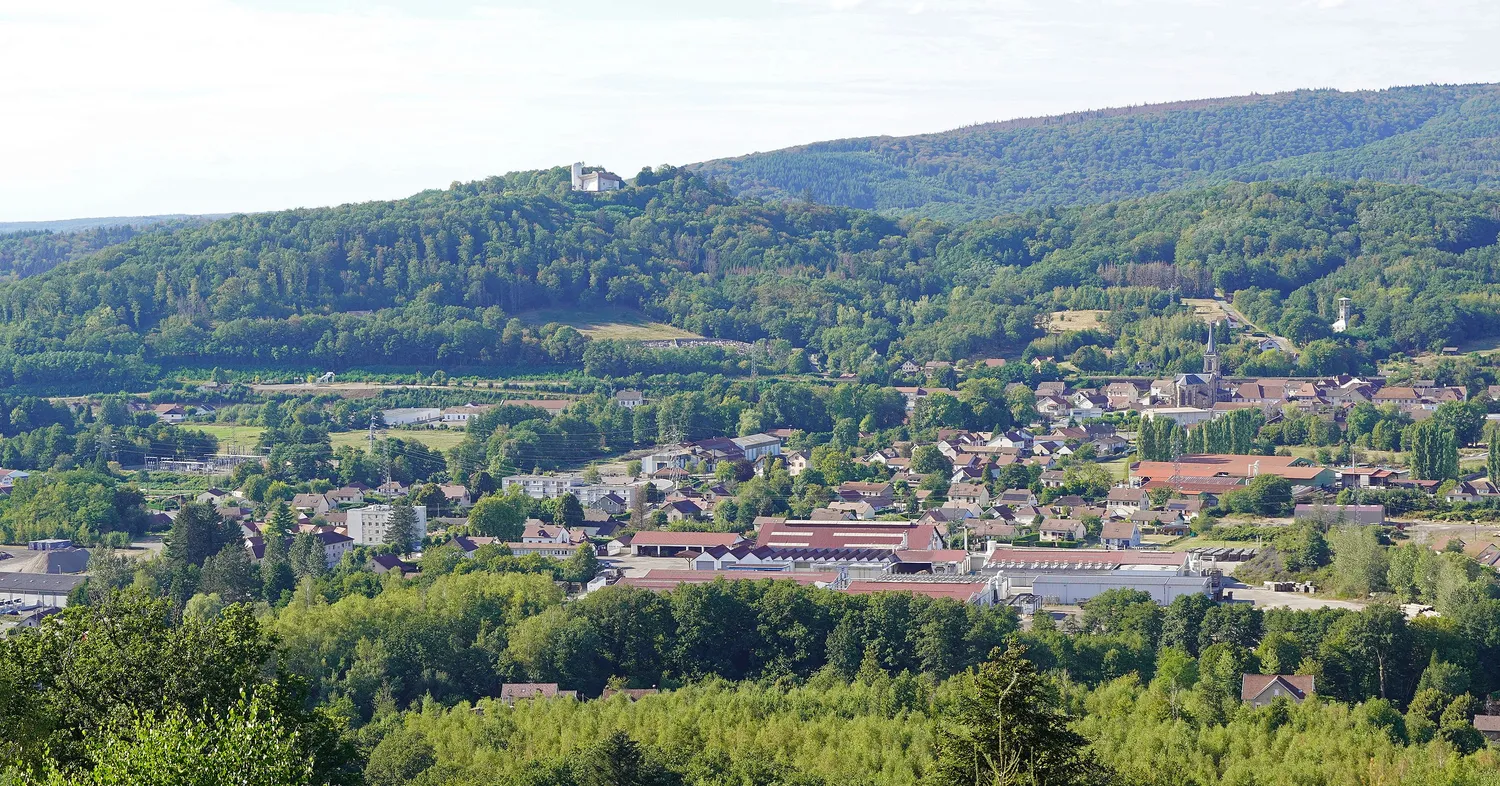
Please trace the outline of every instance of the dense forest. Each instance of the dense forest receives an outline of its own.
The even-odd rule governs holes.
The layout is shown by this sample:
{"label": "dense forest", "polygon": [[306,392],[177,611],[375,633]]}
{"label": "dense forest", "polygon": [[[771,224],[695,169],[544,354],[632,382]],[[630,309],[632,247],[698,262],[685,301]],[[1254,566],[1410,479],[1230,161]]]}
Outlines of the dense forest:
{"label": "dense forest", "polygon": [[[957,226],[800,202],[741,200],[693,174],[668,168],[643,172],[634,186],[608,195],[571,193],[563,169],[493,178],[393,201],[252,215],[142,235],[0,287],[0,382],[36,388],[116,389],[141,384],[161,367],[328,368],[395,365],[450,369],[584,366],[594,374],[746,370],[749,362],[720,348],[647,352],[588,338],[569,326],[527,322],[526,311],[543,306],[585,311],[600,306],[627,308],[706,336],[762,342],[763,361],[787,371],[806,370],[813,354],[829,368],[866,373],[899,358],[952,359],[1020,351],[1044,335],[1038,316],[1059,309],[1108,309],[1105,329],[1066,335],[1067,353],[1092,345],[1092,370],[1156,373],[1196,367],[1206,329],[1177,298],[1224,291],[1257,323],[1306,345],[1301,357],[1226,352],[1226,362],[1252,373],[1357,371],[1393,351],[1423,350],[1497,332],[1496,278],[1500,199],[1410,187],[1320,180],[1235,184],[1069,210],[1052,209]],[[1338,295],[1355,297],[1358,328],[1335,340],[1328,328]]]}
{"label": "dense forest", "polygon": [[[291,554],[275,558],[284,578],[250,564],[239,544],[194,507],[162,557],[140,563],[102,551],[91,580],[62,615],[25,634],[0,640],[0,729],[17,730],[0,750],[0,783],[124,783],[144,772],[205,773],[160,783],[254,783],[575,785],[634,783],[719,785],[968,784],[988,739],[1037,759],[1054,777],[999,782],[1189,784],[1496,784],[1497,756],[1469,722],[1478,698],[1496,688],[1500,617],[1493,576],[1457,553],[1433,560],[1440,617],[1407,618],[1394,606],[1377,602],[1366,610],[1266,611],[1188,595],[1163,608],[1144,593],[1116,589],[1084,604],[1083,614],[1060,628],[1044,615],[1023,631],[1012,611],[890,593],[857,597],[776,580],[718,582],[661,593],[615,586],[565,604],[545,558],[515,558],[490,545],[472,560],[430,549],[418,579],[363,570],[363,549],[331,570]],[[1300,706],[1283,700],[1259,709],[1239,702],[1242,673],[1315,674],[1318,695]],[[555,680],[581,697],[507,705],[493,698],[502,682]],[[158,598],[161,587],[181,574],[199,583],[193,597]],[[641,697],[601,695],[621,687],[662,691]]]}
{"label": "dense forest", "polygon": [[1500,182],[1494,163],[1500,146],[1500,89],[1493,85],[1440,86],[1430,85],[1355,92],[1313,90],[1143,106],[977,125],[946,132],[906,137],[873,137],[830,141],[696,164],[694,170],[726,181],[736,193],[758,197],[811,199],[822,203],[957,220],[983,218],[1035,208],[1098,203],[1223,182],[1312,176],[1416,184],[1448,189],[1495,188]]}

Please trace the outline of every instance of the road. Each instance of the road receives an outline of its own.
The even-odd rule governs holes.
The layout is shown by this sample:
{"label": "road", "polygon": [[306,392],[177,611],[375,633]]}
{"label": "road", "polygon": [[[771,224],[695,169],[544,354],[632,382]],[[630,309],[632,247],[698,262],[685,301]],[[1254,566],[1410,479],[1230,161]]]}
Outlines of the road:
{"label": "road", "polygon": [[1260,326],[1249,320],[1228,301],[1221,292],[1216,291],[1214,299],[1221,309],[1232,318],[1275,341],[1280,351],[1294,357],[1299,354],[1294,345],[1289,339],[1271,333]]}

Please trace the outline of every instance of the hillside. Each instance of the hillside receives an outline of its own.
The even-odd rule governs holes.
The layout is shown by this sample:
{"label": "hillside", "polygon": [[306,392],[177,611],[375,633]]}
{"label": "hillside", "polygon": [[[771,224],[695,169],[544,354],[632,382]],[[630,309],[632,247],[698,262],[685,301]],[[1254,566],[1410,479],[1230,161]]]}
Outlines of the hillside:
{"label": "hillside", "polygon": [[[0,283],[0,384],[126,386],[150,377],[149,365],[347,369],[360,366],[441,368],[571,366],[609,375],[668,369],[667,360],[568,328],[607,308],[715,339],[770,340],[777,359],[800,347],[838,369],[856,371],[889,357],[957,358],[996,353],[1070,354],[1089,344],[1109,351],[1101,369],[1147,373],[1194,367],[1205,326],[1175,299],[1226,291],[1255,322],[1308,347],[1296,369],[1309,373],[1359,369],[1396,350],[1427,349],[1500,332],[1500,301],[1491,294],[1500,272],[1500,196],[1438,192],[1416,187],[1322,181],[1233,184],[1110,204],[959,225],[894,221],[871,212],[791,201],[742,200],[684,171],[665,169],[616,194],[572,194],[561,168],[489,179],[393,201],[261,214],[142,234],[22,280]],[[1039,314],[1078,309],[1108,310],[1102,328],[1047,338]],[[1328,328],[1338,295],[1355,297],[1358,329],[1333,342]],[[1225,361],[1260,373],[1285,372],[1286,358],[1231,355]],[[707,356],[694,361],[723,372],[735,366]],[[540,326],[526,316],[540,310],[559,314]],[[697,368],[673,359],[670,371]]]}
{"label": "hillside", "polygon": [[118,217],[103,217],[34,221],[0,221],[0,235],[15,232],[47,232],[70,233],[93,229],[111,227],[129,227],[138,228],[166,224],[172,224],[196,220],[208,220],[224,217],[228,214],[207,214],[201,215],[179,214],[165,214],[165,215]]}
{"label": "hillside", "polygon": [[773,198],[807,198],[828,204],[963,220],[1052,206],[1092,204],[1217,183],[1314,176],[1470,189],[1500,187],[1500,85],[1399,87],[1381,91],[1311,90],[1115,109],[977,125],[945,132],[906,137],[874,137],[828,141],[697,164],[693,170],[723,180],[737,194]]}

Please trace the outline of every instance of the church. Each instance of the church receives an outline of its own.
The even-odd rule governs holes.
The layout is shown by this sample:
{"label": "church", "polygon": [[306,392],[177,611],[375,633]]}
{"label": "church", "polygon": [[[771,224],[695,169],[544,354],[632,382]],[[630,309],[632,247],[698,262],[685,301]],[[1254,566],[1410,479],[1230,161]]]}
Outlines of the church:
{"label": "church", "polygon": [[1210,332],[1203,358],[1203,372],[1199,374],[1182,374],[1175,379],[1176,406],[1212,409],[1217,402],[1219,394],[1220,370],[1220,361],[1216,347],[1215,330],[1217,323],[1210,325]]}

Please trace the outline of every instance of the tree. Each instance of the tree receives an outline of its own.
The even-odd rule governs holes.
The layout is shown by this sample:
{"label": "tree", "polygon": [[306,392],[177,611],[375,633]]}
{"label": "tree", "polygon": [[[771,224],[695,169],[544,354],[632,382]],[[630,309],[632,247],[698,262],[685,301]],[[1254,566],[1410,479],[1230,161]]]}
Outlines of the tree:
{"label": "tree", "polygon": [[565,493],[556,499],[556,515],[554,523],[567,528],[577,527],[585,522],[585,514],[583,508],[577,497],[570,493]]}
{"label": "tree", "polygon": [[653,750],[636,742],[624,732],[617,730],[583,751],[570,765],[578,786],[681,786],[683,778],[660,761]]}
{"label": "tree", "polygon": [[1408,462],[1414,477],[1418,479],[1447,480],[1457,477],[1459,467],[1457,450],[1458,439],[1452,429],[1444,426],[1433,417],[1407,427],[1403,435],[1403,447],[1408,453]]}
{"label": "tree", "polygon": [[[346,785],[357,782],[356,753],[342,737],[342,724],[321,710],[306,710],[306,695],[299,680],[280,677],[274,663],[276,647],[246,604],[226,606],[218,615],[179,619],[170,601],[123,593],[97,606],[69,606],[56,619],[24,636],[0,638],[0,694],[8,697],[0,707],[0,722],[16,756],[36,762],[46,755],[67,769],[108,760],[126,765],[174,750],[190,756],[181,761],[231,762],[235,746],[248,753],[283,750],[262,745],[268,738],[292,745],[302,762],[312,761],[314,782]],[[207,769],[220,780],[151,781],[127,768],[103,783],[244,783],[247,773]],[[259,734],[215,736],[253,717]],[[119,743],[128,747],[113,753],[102,750],[122,728]],[[148,728],[175,716],[160,735]],[[22,707],[29,717],[17,724],[14,708]],[[280,772],[273,757],[264,760],[269,772]],[[133,718],[146,728],[129,730]],[[24,683],[8,679],[24,673]]]}
{"label": "tree", "polygon": [[495,537],[506,542],[519,541],[524,530],[526,515],[530,505],[530,498],[518,491],[502,495],[492,494],[480,499],[468,512],[468,523],[478,534]]}
{"label": "tree", "polygon": [[1390,567],[1387,551],[1380,543],[1374,527],[1360,526],[1345,526],[1332,533],[1331,544],[1333,552],[1332,579],[1335,591],[1344,596],[1363,598],[1374,592],[1385,589]]}
{"label": "tree", "polygon": [[167,539],[165,554],[170,562],[201,567],[213,555],[217,553],[227,544],[238,540],[237,527],[224,521],[217,511],[205,504],[194,502],[182,506],[173,521],[173,525]]}
{"label": "tree", "polygon": [[1199,653],[1200,631],[1205,617],[1210,609],[1214,607],[1213,601],[1201,594],[1180,595],[1169,605],[1164,613],[1162,627],[1162,646],[1177,648],[1195,657]]}
{"label": "tree", "polygon": [[419,775],[436,763],[436,750],[422,732],[402,727],[393,730],[385,735],[371,752],[365,771],[365,779],[367,786],[404,786],[415,781]]}
{"label": "tree", "polygon": [[912,472],[923,474],[937,473],[946,477],[952,473],[952,462],[934,445],[923,445],[913,449],[910,466]]}
{"label": "tree", "polygon": [[993,784],[1026,784],[1064,786],[1068,784],[1102,784],[1110,782],[1110,773],[1087,751],[1087,740],[1068,728],[1068,718],[1057,710],[1058,702],[1055,689],[1024,656],[1023,646],[993,651],[959,699],[953,722],[942,730],[931,782],[940,786],[979,786]]}
{"label": "tree", "polygon": [[595,549],[590,543],[581,543],[564,564],[563,575],[566,580],[579,583],[585,583],[593,579],[599,570],[599,563]]}
{"label": "tree", "polygon": [[87,771],[66,775],[54,768],[47,783],[57,786],[214,786],[231,783],[247,786],[298,786],[315,782],[312,764],[276,711],[257,696],[247,701],[243,698],[222,715],[195,718],[179,707],[159,718],[143,710],[120,736],[97,734],[86,741],[91,767]]}
{"label": "tree", "polygon": [[427,483],[417,488],[410,494],[408,502],[412,506],[424,506],[430,518],[442,515],[447,499],[441,488],[433,483]]}
{"label": "tree", "polygon": [[1500,426],[1493,426],[1488,429],[1486,438],[1487,448],[1486,470],[1488,479],[1494,484],[1500,485]]}
{"label": "tree", "polygon": [[327,573],[328,568],[325,549],[317,534],[310,532],[301,532],[294,537],[288,555],[288,562],[295,579],[317,578]]}
{"label": "tree", "polygon": [[416,547],[425,534],[418,531],[418,522],[414,508],[410,503],[401,502],[392,506],[390,522],[384,540],[386,544],[396,547],[404,552]]}
{"label": "tree", "polygon": [[261,588],[259,571],[251,561],[244,545],[239,542],[230,542],[204,563],[200,583],[200,591],[204,593],[216,593],[228,603],[247,602],[260,595]]}

